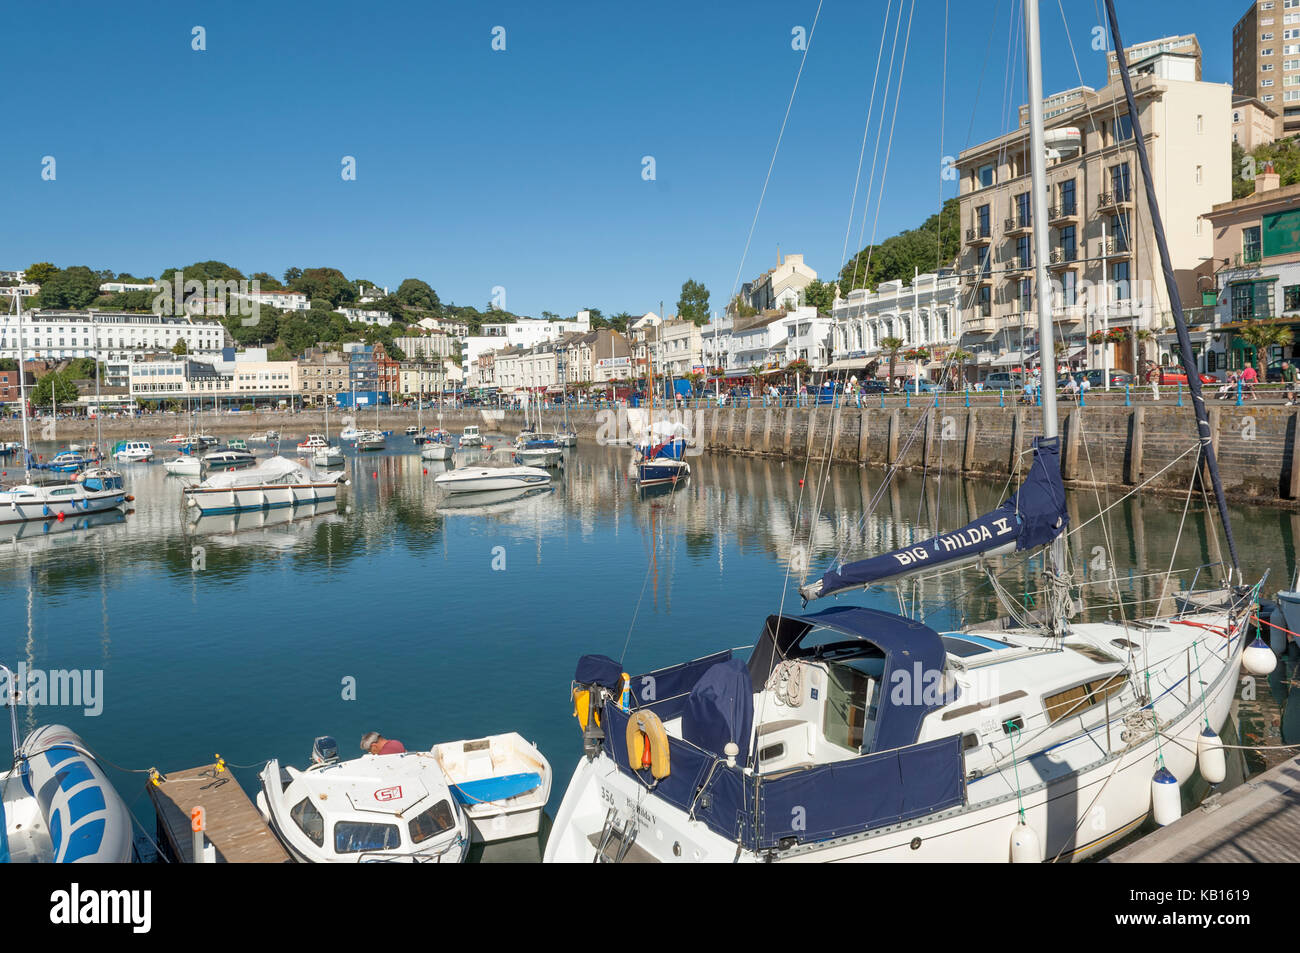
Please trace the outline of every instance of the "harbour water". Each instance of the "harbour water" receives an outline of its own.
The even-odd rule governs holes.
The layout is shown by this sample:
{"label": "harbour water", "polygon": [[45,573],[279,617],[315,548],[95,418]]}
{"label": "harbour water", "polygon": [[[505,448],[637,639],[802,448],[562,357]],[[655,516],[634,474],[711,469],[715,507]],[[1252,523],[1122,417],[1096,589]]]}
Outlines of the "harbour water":
{"label": "harbour water", "polygon": [[[515,729],[537,744],[555,769],[549,812],[554,814],[582,748],[567,693],[575,662],[586,651],[622,658],[631,673],[753,641],[768,613],[800,608],[795,583],[823,571],[838,554],[852,559],[922,538],[996,506],[1008,485],[901,473],[883,493],[879,470],[712,455],[691,457],[692,477],[674,493],[646,498],[629,478],[627,448],[584,444],[568,453],[551,492],[480,508],[460,506],[433,486],[440,465],[422,461],[409,438],[394,435],[381,454],[346,453],[350,482],[336,510],[209,517],[196,524],[181,502],[181,481],[156,464],[121,465],[136,503],[121,519],[0,526],[0,661],[33,669],[102,671],[102,695],[95,703],[22,709],[20,730],[55,721],[73,727],[111,768],[110,776],[147,831],[154,830],[143,771],[184,769],[223,756],[250,795],[257,790],[256,771],[271,757],[304,766],[316,735],[336,736],[344,757],[354,756],[362,733],[375,729],[412,747]],[[1072,490],[1070,551],[1094,618],[1130,616],[1154,608],[1171,563],[1186,583],[1208,584],[1210,571],[1196,568],[1221,558],[1200,499],[1129,496]],[[1233,507],[1233,518],[1247,580],[1270,573],[1266,594],[1294,579],[1300,514],[1260,507]],[[902,607],[940,629],[998,614],[984,575],[970,570],[919,583],[902,595]],[[1224,734],[1277,745],[1288,681],[1282,665],[1270,684],[1243,701],[1237,721]],[[1033,606],[1034,566],[1006,560],[999,578],[1024,605]],[[537,860],[541,847],[534,841],[494,847],[488,859]],[[848,600],[898,610],[901,598],[892,591],[858,594]],[[1253,774],[1277,760],[1251,754],[1240,767]]]}

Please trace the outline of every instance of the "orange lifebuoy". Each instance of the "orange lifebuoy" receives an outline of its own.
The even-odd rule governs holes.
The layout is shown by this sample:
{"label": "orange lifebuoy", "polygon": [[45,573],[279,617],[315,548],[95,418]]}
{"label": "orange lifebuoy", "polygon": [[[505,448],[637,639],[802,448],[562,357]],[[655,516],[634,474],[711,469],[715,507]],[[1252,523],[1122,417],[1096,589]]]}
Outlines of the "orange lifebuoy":
{"label": "orange lifebuoy", "polygon": [[660,719],[653,711],[642,710],[631,713],[626,729],[626,743],[629,764],[636,770],[648,768],[655,779],[662,779],[670,774],[670,753],[668,736]]}

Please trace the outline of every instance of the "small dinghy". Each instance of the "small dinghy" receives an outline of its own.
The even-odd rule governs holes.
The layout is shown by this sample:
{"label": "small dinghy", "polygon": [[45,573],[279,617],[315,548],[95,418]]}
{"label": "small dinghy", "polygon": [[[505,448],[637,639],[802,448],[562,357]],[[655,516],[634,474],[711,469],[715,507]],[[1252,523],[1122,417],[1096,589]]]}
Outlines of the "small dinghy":
{"label": "small dinghy", "polygon": [[540,818],[549,797],[552,777],[549,763],[537,748],[514,731],[474,740],[458,741],[435,745],[433,752],[451,787],[452,793],[468,818],[474,842],[490,842],[537,834]]}
{"label": "small dinghy", "polygon": [[396,754],[366,754],[350,762],[339,762],[337,743],[331,737],[320,737],[313,744],[312,763],[305,771],[281,767],[278,760],[270,760],[261,773],[262,789],[257,796],[257,806],[286,848],[299,861],[313,863],[356,863],[379,862],[424,863],[460,863],[464,858],[470,845],[469,824],[450,789],[437,759],[430,752],[404,752]]}
{"label": "small dinghy", "polygon": [[45,725],[32,732],[15,752],[15,768],[0,774],[0,863],[129,863],[134,857],[130,812],[80,738],[64,725]]}

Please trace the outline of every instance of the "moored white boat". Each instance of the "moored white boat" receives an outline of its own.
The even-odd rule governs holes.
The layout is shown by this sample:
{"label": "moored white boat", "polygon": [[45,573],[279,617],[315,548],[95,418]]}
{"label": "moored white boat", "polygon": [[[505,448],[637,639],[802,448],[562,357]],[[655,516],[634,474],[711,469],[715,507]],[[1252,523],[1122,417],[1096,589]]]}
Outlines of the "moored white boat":
{"label": "moored white boat", "polygon": [[150,443],[146,441],[128,440],[118,442],[113,449],[112,454],[115,459],[121,462],[147,462],[152,460],[154,456],[154,451]]}
{"label": "moored white boat", "polygon": [[369,452],[383,450],[386,445],[385,435],[381,431],[373,430],[358,432],[355,443],[357,451],[365,451]]}
{"label": "moored white boat", "polygon": [[163,467],[169,474],[189,476],[199,476],[202,472],[202,459],[194,454],[182,454],[163,462]]}
{"label": "moored white boat", "polygon": [[256,798],[258,809],[296,860],[312,863],[365,863],[369,862],[456,863],[463,860],[470,844],[469,823],[454,798],[436,758],[430,752],[407,752],[396,754],[367,754],[347,762],[339,761],[334,739],[321,737],[313,745],[312,764],[302,772],[271,759],[260,774],[262,788]]}
{"label": "moored white boat", "polygon": [[421,451],[421,456],[423,460],[446,462],[451,461],[454,456],[454,449],[451,442],[451,435],[441,429],[432,431],[428,434]]}
{"label": "moored white boat", "polygon": [[199,484],[185,487],[182,492],[187,504],[202,513],[232,512],[321,503],[336,500],[339,485],[347,483],[342,472],[323,473],[312,470],[282,456],[276,456],[243,470],[215,473]]}
{"label": "moored white boat", "polygon": [[473,425],[465,426],[459,440],[460,447],[481,447],[484,443],[484,439],[480,432],[480,427]]}
{"label": "moored white boat", "polygon": [[459,468],[436,476],[434,480],[435,485],[449,493],[466,493],[549,485],[552,478],[546,470],[527,466],[474,466]]}
{"label": "moored white boat", "polygon": [[203,455],[202,463],[205,468],[216,470],[228,470],[248,468],[254,466],[257,462],[256,458],[251,452],[244,450],[225,449],[211,451]]}
{"label": "moored white boat", "polygon": [[550,794],[552,775],[550,764],[536,747],[515,731],[477,739],[436,744],[432,751],[468,821],[474,842],[489,842],[537,834],[540,818]]}

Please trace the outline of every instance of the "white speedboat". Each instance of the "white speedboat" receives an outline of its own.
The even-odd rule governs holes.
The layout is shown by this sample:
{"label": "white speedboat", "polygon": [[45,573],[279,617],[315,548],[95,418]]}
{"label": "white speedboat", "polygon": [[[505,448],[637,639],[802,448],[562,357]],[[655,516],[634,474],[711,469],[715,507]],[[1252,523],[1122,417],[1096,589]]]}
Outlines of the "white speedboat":
{"label": "white speedboat", "polygon": [[364,863],[368,862],[457,863],[463,860],[471,842],[467,818],[454,797],[437,759],[430,752],[366,755],[346,763],[338,760],[337,743],[324,736],[313,743],[312,764],[302,772],[271,759],[260,774],[262,789],[256,797],[258,809],[296,860],[311,863]]}
{"label": "white speedboat", "polygon": [[186,503],[203,514],[253,510],[336,501],[339,484],[348,485],[343,472],[325,473],[312,470],[282,456],[274,456],[246,469],[216,473],[197,485],[184,487],[182,491]]}
{"label": "white speedboat", "polygon": [[248,443],[271,443],[278,442],[280,436],[278,431],[268,430],[263,432],[251,434],[248,438]]}
{"label": "white speedboat", "polygon": [[312,455],[312,463],[318,467],[334,467],[344,465],[345,457],[341,449],[332,445],[323,448],[316,450]]}
{"label": "white speedboat", "polygon": [[169,474],[187,476],[200,476],[202,472],[202,459],[196,455],[190,454],[182,454],[163,462],[163,467]]}
{"label": "white speedboat", "polygon": [[112,454],[117,461],[124,462],[147,462],[153,460],[154,452],[150,443],[146,441],[129,440],[120,441],[114,446]]}
{"label": "white speedboat", "polygon": [[490,842],[537,834],[540,818],[549,797],[552,777],[551,767],[537,747],[514,731],[480,739],[450,742],[433,746],[433,753],[451,787],[451,791],[469,820],[473,842]]}
{"label": "white speedboat", "polygon": [[352,423],[339,432],[339,439],[346,441],[355,441],[359,435],[363,432]]}
{"label": "white speedboat", "polygon": [[576,447],[578,438],[575,431],[571,428],[567,428],[559,430],[555,435],[556,442],[563,447]]}
{"label": "white speedboat", "polygon": [[416,436],[419,432],[419,428],[413,425],[407,427],[405,431],[405,435],[412,437]]}
{"label": "white speedboat", "polygon": [[464,428],[459,440],[460,447],[481,447],[484,443],[484,439],[478,426],[470,425]]}
{"label": "white speedboat", "polygon": [[316,451],[325,449],[329,447],[329,443],[323,434],[309,434],[308,438],[304,441],[297,444],[296,449],[299,454],[304,455],[310,455],[315,453]]}
{"label": "white speedboat", "polygon": [[228,470],[242,469],[254,466],[257,462],[256,457],[250,452],[246,450],[225,449],[210,451],[202,456],[202,463],[204,467],[213,470]]}
{"label": "white speedboat", "polygon": [[[0,774],[0,863],[130,863],[134,858],[131,814],[79,737],[61,724],[38,727],[19,745],[15,720],[12,734],[16,746],[14,768]],[[0,666],[7,691],[13,678],[8,669]],[[16,718],[16,708],[11,707],[11,718]]]}
{"label": "white speedboat", "polygon": [[549,485],[552,478],[546,470],[527,466],[475,466],[459,468],[439,475],[434,479],[434,485],[450,493],[474,493],[492,490],[504,490],[514,488]]}
{"label": "white speedboat", "polygon": [[547,467],[561,466],[563,459],[563,449],[551,433],[523,433],[517,438],[514,454],[514,458],[517,463],[524,466]]}

